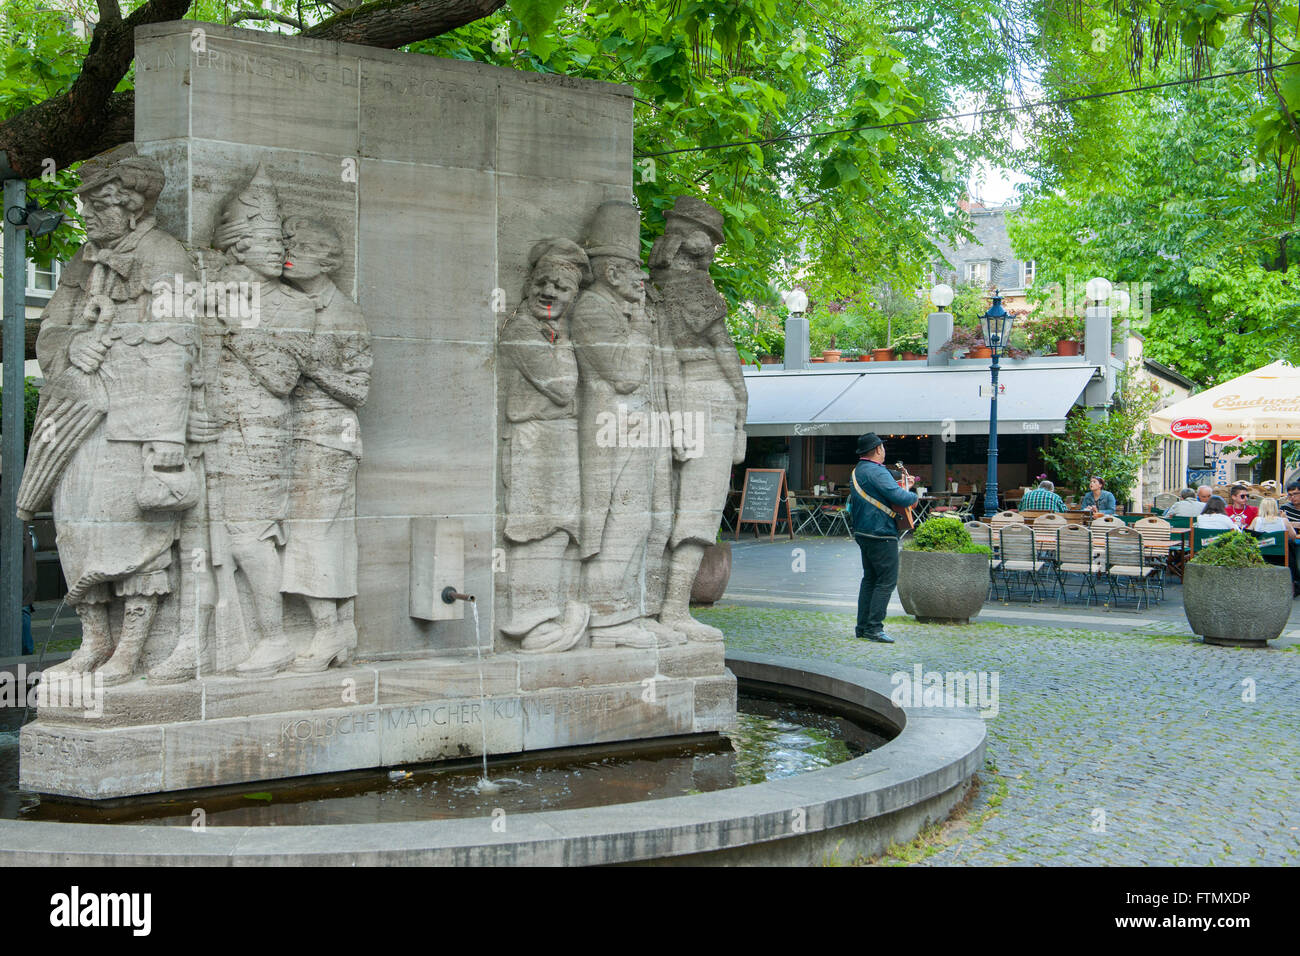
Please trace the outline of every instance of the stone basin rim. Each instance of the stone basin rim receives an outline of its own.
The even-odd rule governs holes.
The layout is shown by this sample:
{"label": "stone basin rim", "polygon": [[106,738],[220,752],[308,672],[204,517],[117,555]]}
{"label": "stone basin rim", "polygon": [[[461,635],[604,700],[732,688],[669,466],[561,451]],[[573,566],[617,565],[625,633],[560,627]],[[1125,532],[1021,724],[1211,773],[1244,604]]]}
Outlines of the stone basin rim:
{"label": "stone basin rim", "polygon": [[982,765],[986,741],[984,720],[966,708],[898,708],[890,701],[891,681],[885,674],[831,662],[762,654],[728,653],[726,664],[740,679],[808,692],[867,709],[900,732],[880,749],[838,765],[779,780],[699,794],[588,808],[506,814],[504,832],[494,832],[490,817],[391,823],[256,827],[210,826],[199,833],[187,827],[0,821],[0,863],[8,865],[592,865],[663,861],[812,836],[824,837],[838,829],[918,807],[961,788]]}

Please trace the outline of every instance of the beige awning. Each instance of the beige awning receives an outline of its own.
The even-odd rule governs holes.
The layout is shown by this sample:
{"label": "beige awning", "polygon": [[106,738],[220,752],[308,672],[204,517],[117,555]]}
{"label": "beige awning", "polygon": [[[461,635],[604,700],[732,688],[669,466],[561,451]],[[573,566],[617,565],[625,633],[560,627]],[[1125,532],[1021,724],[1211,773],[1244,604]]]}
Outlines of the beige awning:
{"label": "beige awning", "polygon": [[1210,438],[1220,441],[1239,436],[1246,441],[1300,438],[1300,368],[1278,361],[1154,412],[1150,418],[1150,431],[1191,440]]}

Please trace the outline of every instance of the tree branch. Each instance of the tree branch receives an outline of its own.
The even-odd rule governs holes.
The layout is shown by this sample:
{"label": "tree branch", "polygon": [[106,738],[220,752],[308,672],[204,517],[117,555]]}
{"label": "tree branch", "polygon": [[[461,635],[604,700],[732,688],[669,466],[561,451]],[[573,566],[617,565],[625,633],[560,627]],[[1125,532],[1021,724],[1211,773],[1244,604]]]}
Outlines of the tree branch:
{"label": "tree branch", "polygon": [[301,31],[306,29],[306,25],[302,21],[290,16],[264,11],[240,11],[230,16],[227,21],[227,25],[234,25],[245,20],[264,21],[271,21],[293,27]]}
{"label": "tree branch", "polygon": [[303,31],[303,36],[391,49],[448,32],[490,15],[505,5],[505,0],[412,0],[398,5],[389,0],[374,0],[343,12]]}
{"label": "tree branch", "polygon": [[[103,18],[96,26],[80,74],[67,91],[21,111],[0,124],[0,150],[6,154],[10,166],[22,175],[34,179],[43,171],[43,160],[50,159],[60,168],[95,154],[86,147],[102,142],[104,133],[110,126],[120,131],[120,122],[109,116],[106,110],[114,89],[127,72],[134,57],[134,30],[138,26],[178,19],[189,9],[191,0],[149,0],[123,21],[115,0],[100,0],[99,7]],[[132,138],[128,130],[123,142]]]}
{"label": "tree branch", "polygon": [[[15,171],[28,178],[39,177],[48,158],[60,169],[133,139],[133,93],[113,93],[134,59],[134,29],[139,26],[180,19],[189,10],[192,0],[150,0],[122,20],[117,0],[97,0],[101,14],[79,76],[67,91],[24,109],[0,124],[0,148]],[[391,49],[442,34],[492,14],[505,5],[505,0],[370,0],[301,31],[304,36]],[[266,15],[267,19],[299,27],[291,18]],[[349,0],[332,0],[332,5],[343,6]]]}

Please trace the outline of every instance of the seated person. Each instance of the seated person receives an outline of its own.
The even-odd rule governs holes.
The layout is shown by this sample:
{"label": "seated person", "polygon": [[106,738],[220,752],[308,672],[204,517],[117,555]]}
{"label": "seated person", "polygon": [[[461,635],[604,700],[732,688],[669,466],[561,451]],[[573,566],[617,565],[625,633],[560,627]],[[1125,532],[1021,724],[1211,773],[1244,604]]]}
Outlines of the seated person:
{"label": "seated person", "polygon": [[1211,486],[1207,485],[1199,485],[1196,493],[1199,502],[1203,505],[1208,502],[1213,493]]}
{"label": "seated person", "polygon": [[1024,494],[1019,504],[1019,511],[1039,511],[1062,512],[1066,510],[1061,497],[1055,493],[1053,481],[1047,480],[1042,480],[1037,487]]}
{"label": "seated person", "polygon": [[1258,514],[1258,508],[1248,505],[1250,490],[1246,485],[1236,485],[1231,490],[1231,500],[1226,510],[1227,514],[1238,528],[1244,530],[1254,521]]}
{"label": "seated person", "polygon": [[1203,529],[1237,530],[1237,526],[1226,513],[1226,502],[1219,496],[1215,495],[1210,498],[1203,513],[1196,518],[1195,527]]}
{"label": "seated person", "polygon": [[1116,511],[1116,499],[1112,493],[1104,489],[1104,480],[1096,475],[1089,479],[1089,491],[1083,498],[1081,502],[1081,509],[1092,514],[1094,518],[1098,514],[1105,514],[1114,516]]}
{"label": "seated person", "polygon": [[[1281,513],[1293,532],[1300,534],[1300,482],[1291,482],[1286,489],[1286,498],[1281,505]],[[1294,596],[1300,596],[1300,540],[1293,539],[1291,545],[1291,559],[1290,563]]]}
{"label": "seated person", "polygon": [[1271,498],[1264,498],[1258,508],[1258,515],[1247,525],[1247,530],[1261,534],[1267,534],[1277,532],[1284,532],[1288,541],[1294,540],[1295,534],[1286,519],[1281,516],[1277,502]]}
{"label": "seated person", "polygon": [[[1179,501],[1165,511],[1163,517],[1167,518],[1171,517],[1194,516],[1201,514],[1205,508],[1205,503],[1198,499],[1196,492],[1189,488],[1182,488],[1179,493]],[[1202,485],[1208,493],[1208,487]]]}

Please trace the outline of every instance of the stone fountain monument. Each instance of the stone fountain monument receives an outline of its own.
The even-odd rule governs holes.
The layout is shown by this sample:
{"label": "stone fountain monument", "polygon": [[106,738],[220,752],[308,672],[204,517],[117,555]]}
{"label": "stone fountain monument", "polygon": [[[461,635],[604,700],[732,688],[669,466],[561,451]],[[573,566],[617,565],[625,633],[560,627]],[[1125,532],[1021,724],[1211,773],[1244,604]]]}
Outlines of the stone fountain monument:
{"label": "stone fountain monument", "polygon": [[723,237],[721,215],[697,197],[678,198],[642,272],[639,213],[632,203],[632,97],[629,88],[180,21],[137,30],[136,142],[84,164],[81,191],[88,235],[45,312],[36,349],[46,380],[19,502],[24,513],[53,509],[70,604],[83,622],[81,650],[46,676],[37,719],[21,730],[20,786],[41,793],[101,799],[471,756],[715,732],[735,719],[736,683],[724,666],[722,634],[689,616],[689,592],[705,546],[713,542],[732,464],[744,458],[745,386],[708,268]]}

